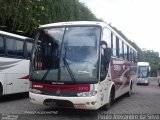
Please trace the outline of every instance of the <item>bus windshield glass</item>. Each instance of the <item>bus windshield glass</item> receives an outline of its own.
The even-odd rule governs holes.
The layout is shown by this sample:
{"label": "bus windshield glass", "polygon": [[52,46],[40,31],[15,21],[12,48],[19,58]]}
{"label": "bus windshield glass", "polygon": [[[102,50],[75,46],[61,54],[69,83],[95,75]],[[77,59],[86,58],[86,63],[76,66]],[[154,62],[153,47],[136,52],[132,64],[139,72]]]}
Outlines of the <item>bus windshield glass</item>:
{"label": "bus windshield glass", "polygon": [[149,73],[149,66],[139,66],[138,69],[139,78],[143,78],[148,77]]}
{"label": "bus windshield glass", "polygon": [[31,67],[32,68],[31,73],[30,79],[33,80],[40,80],[44,82],[50,82],[54,83],[58,82],[69,83],[91,83],[98,82],[97,78],[98,62],[99,45],[100,33],[100,28],[95,26],[76,26],[72,27],[62,27],[48,28],[39,30],[38,36],[35,43],[33,51]]}

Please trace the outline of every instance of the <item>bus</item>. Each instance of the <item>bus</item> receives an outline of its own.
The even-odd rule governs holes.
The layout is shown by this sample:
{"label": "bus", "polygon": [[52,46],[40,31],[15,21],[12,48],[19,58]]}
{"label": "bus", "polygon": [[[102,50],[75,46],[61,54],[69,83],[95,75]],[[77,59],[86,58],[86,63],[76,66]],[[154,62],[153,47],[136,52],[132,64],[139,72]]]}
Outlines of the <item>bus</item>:
{"label": "bus", "polygon": [[30,87],[29,96],[31,104],[32,103],[46,106],[57,107],[79,109],[85,109],[96,110],[100,108],[107,110],[116,98],[124,94],[130,97],[132,89],[131,66],[133,69],[136,65],[137,51],[119,34],[111,27],[106,23],[102,22],[90,21],[73,21],[69,22],[62,22],[54,23],[43,25],[38,28],[32,53],[31,61],[30,76]]}
{"label": "bus", "polygon": [[138,70],[138,74],[137,85],[140,84],[144,84],[148,85],[149,83],[149,78],[148,78],[150,75],[150,66],[149,62],[138,62],[138,68],[137,66]]}
{"label": "bus", "polygon": [[158,63],[157,72],[157,74],[158,86],[160,86],[160,63]]}
{"label": "bus", "polygon": [[18,35],[3,31],[0,31],[0,96],[10,94],[25,92],[28,92],[29,90],[29,67],[31,52],[32,47],[33,43],[33,39],[26,37]]}

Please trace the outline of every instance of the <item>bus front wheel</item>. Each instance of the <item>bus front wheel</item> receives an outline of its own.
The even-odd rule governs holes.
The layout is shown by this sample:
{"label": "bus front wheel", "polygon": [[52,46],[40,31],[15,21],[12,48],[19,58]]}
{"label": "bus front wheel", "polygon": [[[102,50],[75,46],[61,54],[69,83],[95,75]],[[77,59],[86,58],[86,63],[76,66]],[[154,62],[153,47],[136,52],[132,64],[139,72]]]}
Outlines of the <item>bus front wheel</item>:
{"label": "bus front wheel", "polygon": [[160,87],[160,80],[158,78],[158,84]]}
{"label": "bus front wheel", "polygon": [[132,82],[130,85],[130,89],[129,90],[126,94],[127,97],[130,97],[132,93]]}

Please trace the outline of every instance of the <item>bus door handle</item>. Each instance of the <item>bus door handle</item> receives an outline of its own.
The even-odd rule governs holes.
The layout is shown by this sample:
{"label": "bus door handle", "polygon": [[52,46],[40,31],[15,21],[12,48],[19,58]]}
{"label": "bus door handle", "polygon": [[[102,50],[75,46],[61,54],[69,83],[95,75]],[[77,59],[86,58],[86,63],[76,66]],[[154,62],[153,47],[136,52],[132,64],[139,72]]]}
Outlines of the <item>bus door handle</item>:
{"label": "bus door handle", "polygon": [[6,85],[12,85],[14,83],[9,83]]}
{"label": "bus door handle", "polygon": [[23,83],[26,84],[28,84],[28,82]]}

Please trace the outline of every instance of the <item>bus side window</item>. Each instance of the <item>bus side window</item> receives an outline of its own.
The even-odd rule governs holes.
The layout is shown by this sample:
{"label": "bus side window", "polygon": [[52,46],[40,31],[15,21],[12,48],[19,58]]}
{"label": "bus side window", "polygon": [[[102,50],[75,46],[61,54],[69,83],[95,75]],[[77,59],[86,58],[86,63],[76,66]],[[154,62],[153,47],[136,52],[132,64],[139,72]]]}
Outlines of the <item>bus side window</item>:
{"label": "bus side window", "polygon": [[7,55],[17,57],[24,57],[24,51],[23,46],[24,48],[24,43],[25,42],[21,41],[11,38],[6,38],[7,53]]}
{"label": "bus side window", "polygon": [[16,44],[15,40],[10,38],[6,38],[6,42],[7,50],[7,55],[8,55],[11,56],[9,55],[15,56],[16,54]]}
{"label": "bus side window", "polygon": [[4,53],[4,41],[3,37],[0,36],[0,55],[3,55]]}
{"label": "bus side window", "polygon": [[127,46],[124,42],[124,59],[128,60],[127,59],[127,54],[128,54],[127,50]]}
{"label": "bus side window", "polygon": [[124,57],[124,44],[120,38],[119,43],[119,57],[123,59]]}
{"label": "bus side window", "polygon": [[104,80],[108,72],[109,64],[110,59],[112,51],[111,46],[111,40],[112,36],[111,32],[108,28],[104,28],[103,33],[102,41],[103,40],[102,42],[101,40],[101,68],[100,79],[101,81]]}
{"label": "bus side window", "polygon": [[27,42],[26,45],[27,46],[26,53],[26,57],[29,58],[31,57],[31,52],[33,44],[29,42]]}
{"label": "bus side window", "polygon": [[16,43],[16,52],[17,56],[24,57],[24,51],[23,46],[24,48],[24,42],[22,41],[17,40]]}

